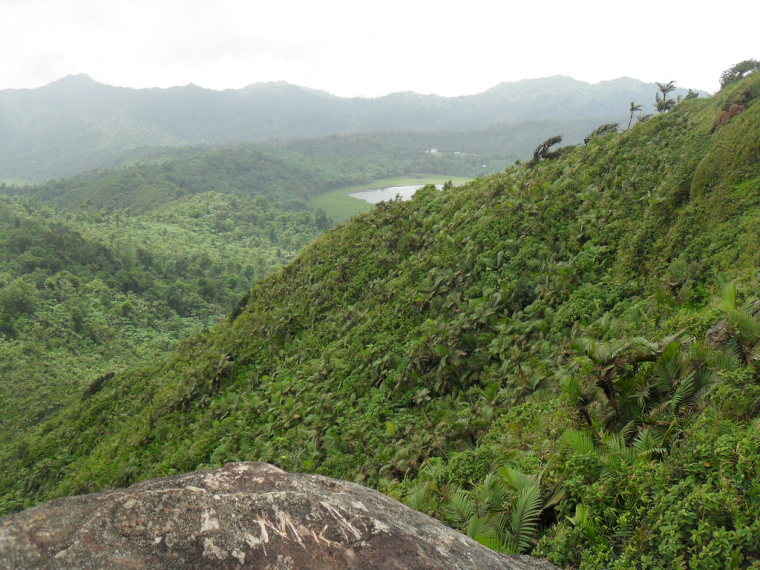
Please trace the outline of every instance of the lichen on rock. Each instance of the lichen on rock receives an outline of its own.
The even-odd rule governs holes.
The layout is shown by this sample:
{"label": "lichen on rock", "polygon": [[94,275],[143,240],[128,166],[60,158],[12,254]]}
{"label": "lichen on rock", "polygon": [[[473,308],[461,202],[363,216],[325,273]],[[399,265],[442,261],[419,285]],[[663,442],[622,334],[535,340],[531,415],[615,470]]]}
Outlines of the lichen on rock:
{"label": "lichen on rock", "polygon": [[339,570],[344,569],[461,569],[548,570],[555,567],[547,562],[527,556],[504,556],[490,550],[437,521],[379,493],[356,484],[315,475],[291,474],[263,462],[228,463],[224,468],[144,481],[128,488],[56,500],[0,520],[0,568],[26,569],[43,567],[53,569],[86,568],[227,568]]}

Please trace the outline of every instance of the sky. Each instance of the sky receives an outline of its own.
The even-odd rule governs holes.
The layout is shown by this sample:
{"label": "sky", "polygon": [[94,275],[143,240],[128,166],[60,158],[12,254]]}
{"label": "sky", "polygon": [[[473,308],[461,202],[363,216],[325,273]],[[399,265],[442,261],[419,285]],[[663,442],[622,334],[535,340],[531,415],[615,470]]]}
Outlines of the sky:
{"label": "sky", "polygon": [[563,75],[594,83],[626,76],[648,81],[677,81],[678,86],[716,92],[721,72],[743,59],[760,59],[756,22],[760,19],[760,0],[742,0],[708,5],[701,1],[539,0],[432,0],[98,0],[0,0],[0,88],[36,88],[70,74],[86,73],[98,82],[127,87],[165,87],[190,84],[218,90],[268,81],[284,81],[349,97],[374,97],[403,90],[451,96],[478,93],[505,81]]}

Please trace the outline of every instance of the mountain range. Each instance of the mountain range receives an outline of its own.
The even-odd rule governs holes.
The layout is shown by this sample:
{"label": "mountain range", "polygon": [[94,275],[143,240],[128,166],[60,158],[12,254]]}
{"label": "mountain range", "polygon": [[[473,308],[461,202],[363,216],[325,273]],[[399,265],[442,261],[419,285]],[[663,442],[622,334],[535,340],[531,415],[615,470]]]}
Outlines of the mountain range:
{"label": "mountain range", "polygon": [[[517,155],[525,157],[544,137],[571,132],[569,143],[583,139],[582,134],[604,122],[627,120],[630,101],[647,105],[654,100],[657,85],[626,78],[592,84],[561,76],[504,83],[476,95],[451,97],[403,92],[376,98],[345,98],[283,82],[254,84],[238,90],[215,91],[192,85],[162,89],[134,89],[100,84],[86,75],[73,75],[36,89],[12,89],[0,91],[0,180],[36,181],[70,175],[89,169],[111,166],[139,158],[159,148],[201,144],[218,145],[356,133],[395,132],[418,141],[421,133],[459,133],[483,129],[500,130],[499,140],[525,140],[518,145]],[[673,96],[683,95],[686,90],[677,90]],[[463,152],[475,152],[463,146]],[[445,141],[452,136],[438,136]]]}

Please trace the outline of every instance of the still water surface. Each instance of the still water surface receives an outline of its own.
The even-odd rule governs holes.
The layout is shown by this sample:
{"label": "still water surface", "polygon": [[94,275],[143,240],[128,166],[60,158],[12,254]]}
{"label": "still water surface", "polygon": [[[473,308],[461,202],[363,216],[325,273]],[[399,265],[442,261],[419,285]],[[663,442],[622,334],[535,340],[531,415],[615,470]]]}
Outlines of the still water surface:
{"label": "still water surface", "polygon": [[351,193],[350,196],[364,200],[369,203],[374,204],[384,201],[393,200],[397,194],[404,200],[409,200],[419,188],[421,188],[425,185],[410,185],[406,186],[397,186],[373,189],[365,190],[357,192]]}

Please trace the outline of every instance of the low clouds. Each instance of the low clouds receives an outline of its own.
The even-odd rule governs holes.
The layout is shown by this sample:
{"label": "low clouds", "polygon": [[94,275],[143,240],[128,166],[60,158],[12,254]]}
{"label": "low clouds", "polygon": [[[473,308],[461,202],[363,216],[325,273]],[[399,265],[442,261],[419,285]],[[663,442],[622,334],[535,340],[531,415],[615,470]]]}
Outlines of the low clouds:
{"label": "low clouds", "polygon": [[449,95],[477,92],[506,80],[562,74],[593,82],[627,75],[646,80],[679,80],[679,85],[714,90],[721,70],[740,60],[755,57],[752,24],[760,13],[756,0],[737,1],[731,11],[742,14],[727,30],[716,29],[713,15],[701,14],[689,3],[643,1],[634,5],[597,1],[523,3],[476,0],[466,3],[388,0],[378,4],[342,0],[257,2],[239,0],[187,1],[4,0],[0,5],[0,88],[39,86],[71,73],[87,73],[100,82],[137,87],[182,85],[190,82],[214,89],[236,88],[259,81],[284,80],[344,95],[378,95],[405,89]]}

